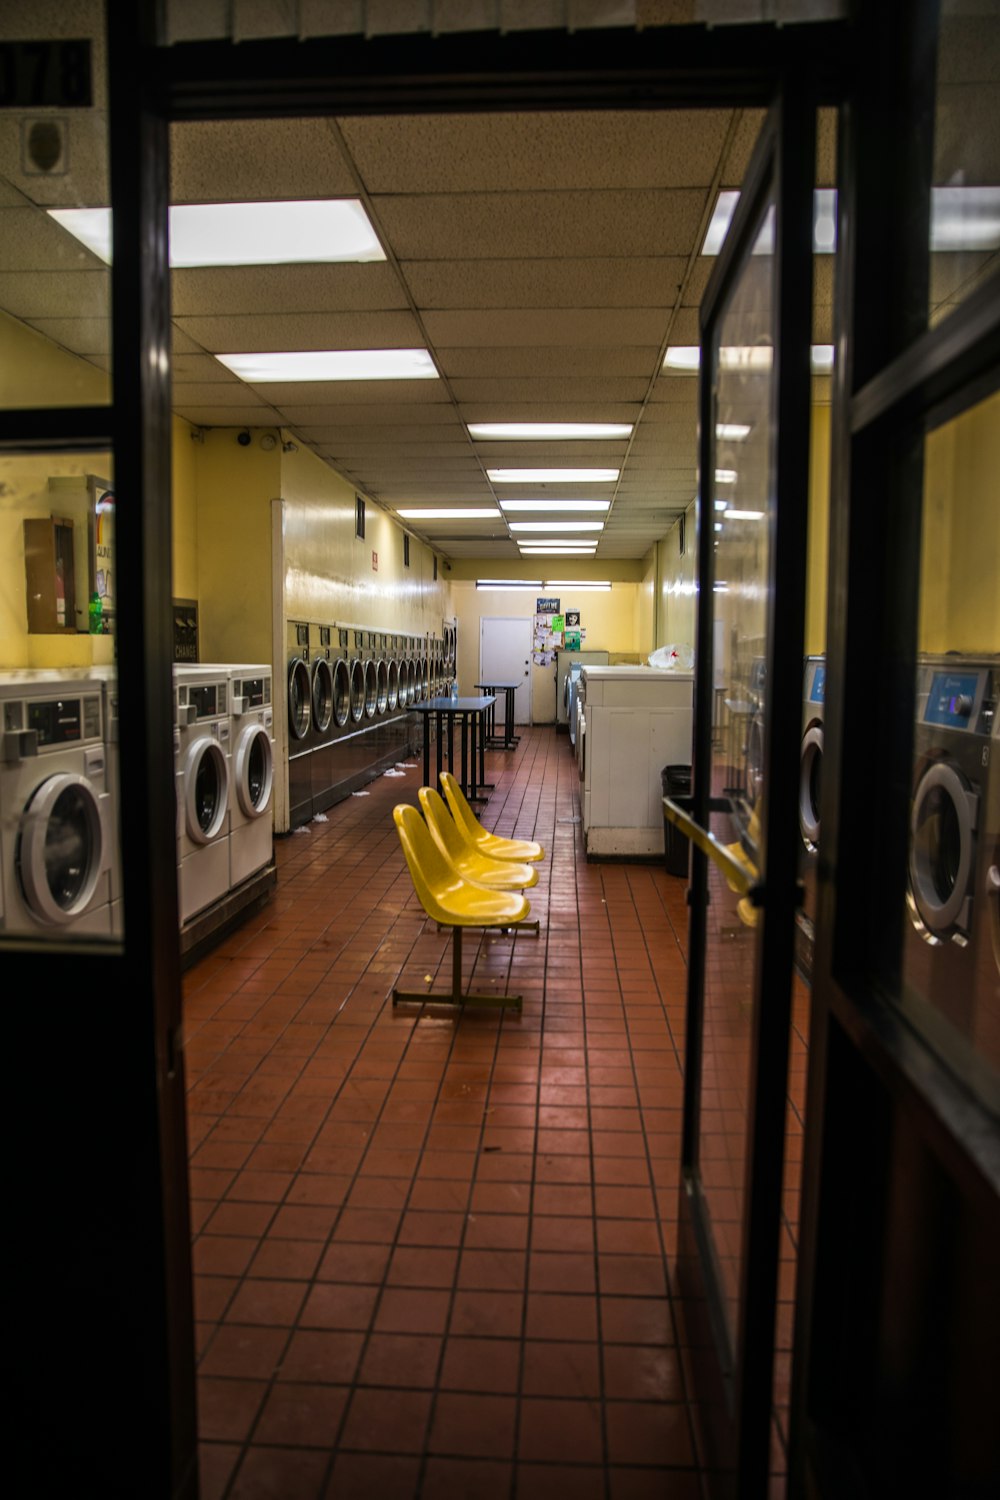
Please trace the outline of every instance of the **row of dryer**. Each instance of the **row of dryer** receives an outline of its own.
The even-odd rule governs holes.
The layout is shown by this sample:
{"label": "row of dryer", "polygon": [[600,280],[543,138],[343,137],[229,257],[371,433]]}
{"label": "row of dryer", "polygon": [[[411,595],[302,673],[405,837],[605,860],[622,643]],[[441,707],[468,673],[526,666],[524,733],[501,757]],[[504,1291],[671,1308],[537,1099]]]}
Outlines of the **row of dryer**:
{"label": "row of dryer", "polygon": [[[120,936],[123,931],[118,760],[117,672],[113,667],[82,669],[12,671],[0,675],[0,700],[3,710],[3,752],[0,761],[0,931],[9,936]],[[205,666],[174,668],[174,739],[178,884],[181,923],[186,924],[266,866],[272,858],[273,722],[270,666]]]}
{"label": "row of dryer", "polygon": [[289,621],[287,632],[287,701],[290,820],[293,826],[304,822],[410,750],[414,729],[408,712],[415,704],[446,692],[456,673],[457,627],[446,620],[440,636],[419,636],[312,622]]}

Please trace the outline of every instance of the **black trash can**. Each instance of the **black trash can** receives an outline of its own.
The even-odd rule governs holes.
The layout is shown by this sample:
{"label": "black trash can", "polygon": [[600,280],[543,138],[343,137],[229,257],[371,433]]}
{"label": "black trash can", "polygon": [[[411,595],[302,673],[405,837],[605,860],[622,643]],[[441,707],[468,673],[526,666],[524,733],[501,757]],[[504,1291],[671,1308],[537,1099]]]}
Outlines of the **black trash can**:
{"label": "black trash can", "polygon": [[[665,863],[667,874],[686,878],[689,871],[689,840],[667,817],[664,813]],[[662,795],[683,806],[690,804],[691,790],[691,765],[667,765],[661,772]]]}

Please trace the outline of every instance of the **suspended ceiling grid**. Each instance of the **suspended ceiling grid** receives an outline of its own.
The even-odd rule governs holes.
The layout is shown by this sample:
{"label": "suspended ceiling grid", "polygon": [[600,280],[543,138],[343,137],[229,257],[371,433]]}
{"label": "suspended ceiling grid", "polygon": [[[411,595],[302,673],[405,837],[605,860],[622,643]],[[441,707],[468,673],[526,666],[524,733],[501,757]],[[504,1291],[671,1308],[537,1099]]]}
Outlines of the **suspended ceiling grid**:
{"label": "suspended ceiling grid", "polygon": [[[612,502],[598,557],[640,559],[695,495],[695,376],[659,373],[666,344],[697,344],[697,308],[713,262],[697,253],[719,189],[740,185],[761,118],[734,110],[369,118],[183,124],[172,128],[172,196],[176,203],[361,196],[389,258],[381,263],[178,270],[173,273],[174,410],[199,427],[275,426],[311,449],[384,507],[490,505],[503,498],[601,499]],[[40,209],[108,202],[99,115],[96,111],[72,121],[73,171],[61,176],[29,176],[11,133],[0,142],[0,201],[5,229],[0,257],[0,307],[96,365],[109,365],[108,271]],[[442,379],[246,385],[213,358],[222,351],[427,346]],[[465,427],[471,421],[557,421],[633,422],[631,442],[472,443]],[[519,556],[503,519],[407,523],[446,556],[503,560]],[[485,469],[495,466],[619,466],[616,485],[491,487]],[[816,341],[830,342],[830,259],[819,260]],[[827,141],[821,154],[821,180],[832,181],[832,146]]]}

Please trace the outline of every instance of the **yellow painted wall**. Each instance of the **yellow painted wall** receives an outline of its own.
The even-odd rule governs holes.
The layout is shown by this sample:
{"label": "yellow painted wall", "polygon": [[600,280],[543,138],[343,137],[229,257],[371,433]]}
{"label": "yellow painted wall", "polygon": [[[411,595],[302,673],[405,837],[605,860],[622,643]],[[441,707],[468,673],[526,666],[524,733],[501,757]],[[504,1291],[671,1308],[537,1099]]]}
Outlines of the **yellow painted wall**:
{"label": "yellow painted wall", "polygon": [[806,655],[824,654],[826,647],[826,631],[829,523],[830,429],[831,407],[815,405],[812,410],[810,441],[810,471],[807,549],[807,584],[804,640]]}
{"label": "yellow painted wall", "polygon": [[441,636],[444,619],[450,617],[449,584],[442,568],[434,581],[434,555],[426,545],[411,536],[409,566],[403,566],[403,532],[387,513],[369,501],[366,507],[365,539],[356,537],[355,488],[310,451],[302,448],[282,457],[280,478],[284,532],[286,613],[289,618],[318,623],[353,625],[382,631]]}
{"label": "yellow painted wall", "polygon": [[672,644],[696,645],[696,592],[695,585],[697,554],[695,507],[693,502],[685,512],[684,525],[685,550],[682,556],[679,548],[680,522],[676,523],[657,546],[656,573],[657,621],[656,628],[656,647]]}
{"label": "yellow painted wall", "polygon": [[[269,662],[272,657],[271,595],[271,502],[281,494],[281,445],[266,453],[259,445],[261,431],[252,429],[250,446],[239,445],[235,427],[205,431],[203,443],[192,443],[195,453],[197,590],[193,591],[199,605],[200,657],[205,662]],[[181,543],[181,555],[186,555],[188,542]],[[190,505],[186,502],[185,513],[190,517]]]}
{"label": "yellow painted wall", "polygon": [[657,545],[653,545],[643,562],[644,568],[643,576],[636,589],[635,618],[633,634],[634,648],[643,660],[652,652],[656,644],[656,587]]}
{"label": "yellow painted wall", "polygon": [[173,533],[172,562],[173,566],[172,593],[175,598],[194,599],[198,592],[198,544],[196,460],[198,446],[192,440],[193,426],[181,418],[174,415],[172,437],[172,517]]}
{"label": "yellow painted wall", "polygon": [[109,402],[111,383],[108,374],[85,360],[62,349],[46,337],[5,313],[0,312],[0,406],[7,408],[101,405]]}
{"label": "yellow painted wall", "polygon": [[1000,652],[1000,498],[997,479],[1000,474],[1000,394],[996,394],[929,435],[926,445],[925,460],[920,612],[918,649],[923,652],[959,651],[972,654]]}

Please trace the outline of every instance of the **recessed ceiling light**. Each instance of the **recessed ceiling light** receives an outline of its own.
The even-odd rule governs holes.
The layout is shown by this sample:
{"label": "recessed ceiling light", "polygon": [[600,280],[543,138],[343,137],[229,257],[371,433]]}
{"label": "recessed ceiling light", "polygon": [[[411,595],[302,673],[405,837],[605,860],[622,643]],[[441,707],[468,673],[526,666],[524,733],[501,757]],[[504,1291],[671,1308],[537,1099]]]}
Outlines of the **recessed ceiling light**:
{"label": "recessed ceiling light", "polygon": [[563,513],[567,512],[600,513],[607,512],[610,508],[610,501],[577,499],[514,500],[501,497],[499,503],[505,512],[514,513]]}
{"label": "recessed ceiling light", "polygon": [[402,518],[417,520],[458,519],[482,519],[486,518],[499,519],[502,515],[496,507],[425,507],[398,509],[396,513]]}
{"label": "recessed ceiling light", "polygon": [[601,532],[604,528],[604,521],[521,521],[508,523],[512,532]]}
{"label": "recessed ceiling light", "polygon": [[811,360],[811,369],[813,374],[825,374],[832,371],[835,357],[834,346],[830,345],[813,345],[810,350]]}
{"label": "recessed ceiling light", "polygon": [[552,423],[470,423],[467,430],[474,440],[520,440],[525,441],[548,440],[579,440],[620,439],[629,437],[633,429],[631,424],[558,422]]}
{"label": "recessed ceiling light", "polygon": [[440,378],[427,349],[356,349],[328,351],[305,350],[301,351],[219,354],[215,356],[223,365],[248,383],[389,380]]}
{"label": "recessed ceiling light", "polygon": [[[361,202],[356,199],[303,200],[172,205],[169,210],[169,257],[172,268],[265,264],[385,261],[386,257]],[[112,255],[112,225],[110,208],[48,210],[54,219],[110,265]]]}
{"label": "recessed ceiling light", "polygon": [[612,483],[618,480],[620,470],[616,468],[505,468],[486,470],[490,482],[519,484],[548,483]]}
{"label": "recessed ceiling light", "polygon": [[748,424],[734,423],[718,423],[715,430],[717,439],[725,441],[743,441],[749,435],[751,428]]}
{"label": "recessed ceiling light", "polygon": [[714,501],[714,508],[718,511],[725,511],[728,505],[728,501],[724,500],[717,500]]}
{"label": "recessed ceiling light", "polygon": [[596,549],[599,539],[579,539],[558,536],[554,537],[541,537],[526,539],[515,539],[521,551],[528,551],[555,546],[562,547],[581,553],[589,552]]}
{"label": "recessed ceiling light", "polygon": [[755,521],[764,519],[764,511],[732,509],[727,509],[724,513],[724,519],[736,520]]}

